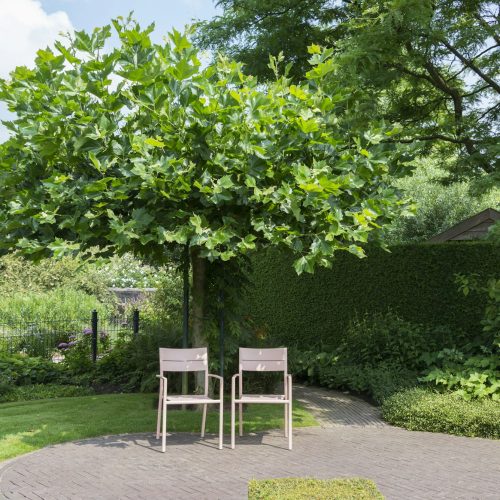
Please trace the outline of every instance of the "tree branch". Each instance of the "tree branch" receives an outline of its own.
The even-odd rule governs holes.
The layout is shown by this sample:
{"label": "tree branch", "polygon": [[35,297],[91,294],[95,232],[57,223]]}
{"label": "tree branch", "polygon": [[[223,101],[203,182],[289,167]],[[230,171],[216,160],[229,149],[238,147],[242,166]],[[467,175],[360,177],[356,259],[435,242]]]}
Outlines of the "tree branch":
{"label": "tree branch", "polygon": [[415,71],[407,69],[407,68],[402,65],[397,64],[393,64],[388,67],[392,67],[399,70],[404,73],[419,79],[423,79],[429,82],[434,85],[433,81],[429,76],[424,73],[419,73]]}
{"label": "tree branch", "polygon": [[445,40],[441,40],[441,43],[451,51],[462,63],[468,67],[473,71],[499,93],[500,93],[500,85],[493,80],[492,78],[487,75],[480,69],[470,60],[466,58],[454,47]]}
{"label": "tree branch", "polygon": [[493,106],[488,109],[479,116],[478,121],[480,121],[487,115],[491,112],[495,110],[495,109],[500,107],[500,102],[498,103],[497,103]]}
{"label": "tree branch", "polygon": [[418,141],[426,141],[441,140],[459,145],[463,144],[463,140],[458,139],[442,134],[433,134],[429,135],[423,136],[418,136],[411,138],[403,138],[399,139],[397,138],[385,139],[381,142],[388,143],[412,143]]}
{"label": "tree branch", "polygon": [[476,13],[475,12],[474,16],[493,39],[496,41],[497,45],[500,45],[500,38],[492,27],[480,14]]}

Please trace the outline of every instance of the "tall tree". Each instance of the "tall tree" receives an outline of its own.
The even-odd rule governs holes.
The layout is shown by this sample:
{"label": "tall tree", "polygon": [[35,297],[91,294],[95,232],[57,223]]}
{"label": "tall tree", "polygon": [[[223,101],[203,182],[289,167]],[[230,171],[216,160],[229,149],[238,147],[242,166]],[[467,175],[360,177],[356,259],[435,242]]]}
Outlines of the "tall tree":
{"label": "tall tree", "polygon": [[347,76],[355,80],[371,95],[378,97],[378,110],[386,119],[399,121],[403,126],[404,133],[396,140],[405,143],[418,143],[422,151],[429,151],[429,146],[437,146],[434,152],[448,158],[458,153],[459,161],[454,164],[459,173],[468,171],[474,174],[491,174],[490,181],[497,172],[499,152],[498,133],[498,120],[500,108],[500,83],[498,79],[499,57],[499,40],[497,36],[499,7],[487,1],[456,0],[452,1],[406,0],[400,2],[386,1],[366,1],[363,17],[350,20],[349,36],[339,44],[340,66]]}
{"label": "tall tree", "polygon": [[336,125],[335,102],[339,100],[339,84],[330,78],[334,67],[331,50],[312,49],[312,67],[304,84],[294,85],[281,72],[276,59],[269,61],[276,80],[264,86],[243,72],[242,65],[221,57],[213,64],[203,67],[187,36],[173,31],[163,46],[151,43],[152,25],[143,31],[132,19],[113,21],[121,45],[110,52],[104,49],[111,32],[109,25],[89,33],[76,32],[66,45],[56,43],[56,50],[39,50],[35,68],[18,67],[7,81],[0,81],[0,97],[17,116],[7,124],[13,135],[0,149],[0,251],[17,250],[29,255],[61,254],[97,246],[116,252],[130,251],[150,257],[161,256],[166,248],[190,246],[193,275],[193,334],[195,345],[203,342],[203,320],[206,291],[206,259],[226,261],[265,245],[284,245],[297,253],[295,268],[299,273],[330,265],[335,251],[347,251],[363,257],[363,243],[398,212],[401,203],[389,183],[388,157],[391,145],[380,142],[391,132],[367,130],[360,137],[344,136]]}
{"label": "tall tree", "polygon": [[[490,174],[490,183],[498,170],[498,122],[500,103],[498,20],[500,9],[496,3],[485,0],[376,0],[341,1],[314,0],[299,2],[280,0],[273,2],[259,2],[252,0],[221,0],[218,4],[224,8],[222,15],[202,26],[201,45],[236,55],[247,63],[251,72],[265,78],[269,76],[267,70],[254,62],[263,53],[277,53],[285,48],[288,40],[294,39],[294,53],[287,52],[287,59],[305,65],[306,45],[312,42],[335,48],[338,77],[343,78],[358,90],[358,102],[363,98],[366,105],[356,108],[357,118],[379,116],[390,122],[400,122],[405,132],[395,140],[416,146],[421,155],[433,149],[440,156],[457,157],[454,168],[458,174],[467,173],[485,178],[483,174]],[[293,76],[300,78],[300,72]]]}
{"label": "tall tree", "polygon": [[249,73],[270,78],[274,76],[267,64],[269,54],[276,55],[283,51],[286,63],[294,63],[290,74],[296,78],[301,78],[309,68],[307,47],[315,44],[330,46],[345,35],[345,29],[340,22],[347,20],[348,13],[343,2],[336,0],[217,0],[216,5],[222,9],[222,14],[207,22],[201,23],[201,30],[197,33],[196,42],[200,47],[221,51],[244,64]]}

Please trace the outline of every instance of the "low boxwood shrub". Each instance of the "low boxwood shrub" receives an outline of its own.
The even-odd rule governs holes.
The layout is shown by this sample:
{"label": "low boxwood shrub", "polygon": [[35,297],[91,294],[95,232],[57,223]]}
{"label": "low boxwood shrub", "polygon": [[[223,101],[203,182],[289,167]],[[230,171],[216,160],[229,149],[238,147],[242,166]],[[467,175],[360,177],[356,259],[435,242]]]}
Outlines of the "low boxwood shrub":
{"label": "low boxwood shrub", "polygon": [[37,385],[17,386],[10,386],[10,388],[4,392],[0,386],[0,403],[22,401],[45,399],[49,399],[65,397],[72,397],[85,396],[94,394],[94,390],[90,387],[86,387],[70,385],[44,384],[35,384]]}
{"label": "low boxwood shrub", "polygon": [[382,417],[391,424],[411,430],[434,432],[440,432],[464,436],[500,439],[500,403],[489,399],[466,401],[452,394],[443,394],[420,388],[414,388],[395,393],[383,401],[382,408]]}
{"label": "low boxwood shrub", "polygon": [[310,478],[278,478],[280,479],[257,480],[253,480],[249,482],[248,491],[248,500],[298,500],[321,499],[332,500],[337,499],[378,500],[383,500],[383,496],[372,481],[365,479],[357,478],[322,480]]}

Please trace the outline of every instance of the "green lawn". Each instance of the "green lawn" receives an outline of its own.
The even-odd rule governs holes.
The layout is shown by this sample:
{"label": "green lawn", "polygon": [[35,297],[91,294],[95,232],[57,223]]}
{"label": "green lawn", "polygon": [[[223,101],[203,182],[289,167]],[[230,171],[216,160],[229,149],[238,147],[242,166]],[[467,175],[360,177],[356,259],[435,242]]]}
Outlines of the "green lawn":
{"label": "green lawn", "polygon": [[263,480],[254,480],[249,482],[248,497],[249,500],[365,500],[383,500],[384,498],[372,481],[360,478],[321,480],[309,478],[279,478],[281,479]]}
{"label": "green lawn", "polygon": [[[41,400],[0,404],[0,461],[20,455],[52,444],[102,435],[154,431],[156,427],[155,394],[113,394],[104,395]],[[250,405],[244,414],[245,432],[251,432],[283,427],[283,407],[279,405]],[[169,412],[168,431],[199,432],[201,423],[201,412],[173,410]],[[318,425],[311,415],[295,401],[293,412],[294,425],[300,427]],[[214,411],[207,414],[207,432],[218,432],[218,413]],[[225,432],[229,434],[229,424],[230,414],[225,412]]]}

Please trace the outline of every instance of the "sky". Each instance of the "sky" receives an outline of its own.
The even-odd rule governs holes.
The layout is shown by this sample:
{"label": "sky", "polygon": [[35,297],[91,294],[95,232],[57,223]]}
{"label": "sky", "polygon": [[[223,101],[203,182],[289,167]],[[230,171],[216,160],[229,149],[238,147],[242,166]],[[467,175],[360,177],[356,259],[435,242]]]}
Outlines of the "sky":
{"label": "sky", "polygon": [[[125,16],[131,11],[143,27],[155,21],[156,29],[152,37],[157,43],[173,27],[182,30],[185,25],[197,19],[203,20],[212,18],[217,12],[213,0],[0,0],[0,77],[5,79],[16,66],[32,64],[37,50],[53,44],[61,32],[80,30],[91,30],[95,27],[109,24],[111,19],[120,15]],[[9,114],[4,106],[0,102],[0,120],[9,118]],[[0,143],[7,138],[7,132],[4,126],[0,124]]]}

